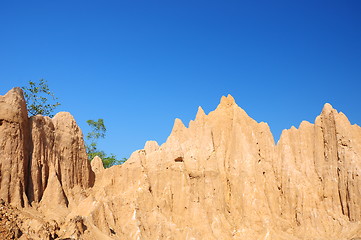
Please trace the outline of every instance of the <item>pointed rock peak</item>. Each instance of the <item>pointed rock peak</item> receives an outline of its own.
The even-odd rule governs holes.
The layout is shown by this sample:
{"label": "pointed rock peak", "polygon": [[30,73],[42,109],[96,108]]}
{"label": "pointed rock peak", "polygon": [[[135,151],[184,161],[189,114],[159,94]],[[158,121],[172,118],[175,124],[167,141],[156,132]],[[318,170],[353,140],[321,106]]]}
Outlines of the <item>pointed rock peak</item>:
{"label": "pointed rock peak", "polygon": [[103,169],[104,171],[104,168],[102,160],[99,156],[95,156],[91,162],[91,167],[93,171],[93,172],[97,173],[102,171]]}
{"label": "pointed rock peak", "polygon": [[59,112],[52,118],[55,119],[74,119],[72,115],[68,112]]}
{"label": "pointed rock peak", "polygon": [[326,117],[330,115],[336,116],[337,114],[338,116],[338,111],[332,107],[332,105],[328,103],[327,102],[324,106],[320,115],[322,117]]}
{"label": "pointed rock peak", "polygon": [[206,115],[204,111],[200,105],[198,108],[198,110],[196,116],[195,120],[196,119],[197,120],[203,119]]}
{"label": "pointed rock peak", "polygon": [[78,128],[78,127],[74,118],[69,112],[58,112],[52,119],[54,126],[58,126],[56,127],[62,126],[62,128]]}
{"label": "pointed rock peak", "polygon": [[26,106],[26,103],[21,89],[17,87],[18,88],[14,88],[9,91],[4,95],[0,95],[0,111],[1,119],[6,120],[13,122],[22,122],[27,121],[28,117]]}
{"label": "pointed rock peak", "polygon": [[342,112],[339,112],[330,105],[332,104],[326,103],[323,108],[322,112],[321,112],[320,116],[317,117],[315,122],[316,124],[320,124],[322,122],[320,122],[322,118],[329,118],[332,114],[332,119],[333,119],[339,124],[349,125],[351,124],[349,120],[346,115]]}
{"label": "pointed rock peak", "polygon": [[231,94],[228,94],[227,96],[227,100],[228,99],[234,103],[235,103],[235,100]]}
{"label": "pointed rock peak", "polygon": [[172,133],[179,131],[186,128],[182,121],[178,118],[176,118],[174,124],[172,131]]}
{"label": "pointed rock peak", "polygon": [[14,94],[18,95],[22,97],[23,95],[23,90],[21,88],[17,87],[13,88],[6,93],[5,95],[10,95]]}
{"label": "pointed rock peak", "polygon": [[300,123],[299,128],[299,129],[303,128],[314,125],[309,122],[304,120]]}
{"label": "pointed rock peak", "polygon": [[327,103],[325,103],[322,111],[324,113],[330,113],[333,109],[334,111],[334,109],[331,104]]}
{"label": "pointed rock peak", "polygon": [[155,141],[147,141],[144,147],[144,149],[146,152],[148,154],[155,151],[159,149],[159,146],[157,142]]}
{"label": "pointed rock peak", "polygon": [[227,107],[231,106],[236,105],[235,100],[229,93],[227,97],[223,96],[222,97],[220,102],[219,107]]}
{"label": "pointed rock peak", "polygon": [[0,103],[4,103],[12,105],[17,108],[24,106],[26,107],[25,98],[24,100],[23,91],[19,88],[17,87],[10,90],[5,94],[4,95],[0,95]]}

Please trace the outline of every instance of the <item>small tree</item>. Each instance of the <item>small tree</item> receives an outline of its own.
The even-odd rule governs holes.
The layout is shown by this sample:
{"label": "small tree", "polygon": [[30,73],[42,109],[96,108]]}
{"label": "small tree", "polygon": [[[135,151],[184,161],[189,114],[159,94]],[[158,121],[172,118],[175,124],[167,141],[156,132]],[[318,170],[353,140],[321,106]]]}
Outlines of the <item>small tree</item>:
{"label": "small tree", "polygon": [[114,165],[118,165],[123,163],[128,159],[124,158],[120,160],[118,160],[114,154],[107,155],[104,151],[98,149],[97,143],[100,138],[104,138],[106,133],[106,128],[103,119],[98,119],[97,121],[91,120],[87,121],[88,125],[92,128],[92,131],[87,134],[86,139],[90,142],[86,144],[86,148],[88,156],[88,158],[90,161],[96,156],[100,157],[101,158],[103,162],[103,167],[108,168]]}
{"label": "small tree", "polygon": [[24,94],[25,99],[27,103],[27,107],[29,116],[32,116],[40,114],[46,116],[53,117],[53,112],[56,107],[60,105],[55,96],[50,90],[48,86],[47,81],[42,79],[38,82],[29,81],[29,86],[22,87]]}

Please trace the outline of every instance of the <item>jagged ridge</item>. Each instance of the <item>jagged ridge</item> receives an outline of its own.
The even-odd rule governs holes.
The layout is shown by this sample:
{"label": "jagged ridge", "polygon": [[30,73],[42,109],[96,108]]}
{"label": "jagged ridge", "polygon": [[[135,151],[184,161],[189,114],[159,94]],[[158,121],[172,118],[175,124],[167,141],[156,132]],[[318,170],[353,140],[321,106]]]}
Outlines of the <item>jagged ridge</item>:
{"label": "jagged ridge", "polygon": [[[52,134],[52,129],[65,123],[67,119],[51,120],[54,127],[49,123],[50,119],[41,117],[31,119],[33,130],[16,136],[16,144],[6,145],[8,135],[0,135],[0,155],[2,159],[15,156],[18,166],[27,166],[26,157],[30,152],[21,148],[21,142],[27,142],[27,133],[33,139],[38,138],[47,143],[36,147],[39,151],[32,151],[30,168],[36,170],[30,173],[20,167],[14,173],[23,171],[28,178],[12,184],[29,189],[27,179],[39,179],[38,175],[47,177],[48,185],[40,184],[33,189],[42,189],[43,196],[35,191],[26,190],[25,197],[34,203],[40,202],[40,213],[60,222],[81,216],[86,227],[76,233],[80,238],[91,239],[207,239],[346,239],[360,237],[361,199],[359,188],[361,163],[361,128],[356,125],[351,125],[344,114],[339,113],[327,103],[313,124],[303,121],[298,128],[285,129],[276,145],[267,123],[258,123],[247,115],[235,102],[231,95],[222,98],[218,108],[207,115],[199,108],[196,118],[186,128],[180,119],[176,119],[172,132],[165,143],[160,146],[154,141],[147,142],[143,150],[136,151],[125,164],[107,169],[99,167],[99,158],[92,164],[96,173],[93,188],[91,182],[93,172],[89,170],[84,155],[71,146],[75,138],[78,146],[82,144],[75,121],[71,121],[71,131]],[[9,122],[19,119],[19,125],[26,123],[24,108],[24,103],[9,106],[5,96],[0,99],[0,109],[12,109],[13,115],[2,113],[0,119]],[[62,188],[69,202],[61,203],[64,209],[55,211],[54,217],[41,208],[50,204],[43,204],[44,195],[56,192],[59,200],[63,194],[58,190]],[[55,159],[73,159],[73,161],[55,161],[48,157],[55,169],[46,173],[33,162],[41,163],[48,156],[53,156],[55,150]],[[68,234],[75,232],[67,225],[58,224]],[[89,174],[84,182],[74,171]],[[19,202],[16,194],[7,201]],[[2,181],[0,194],[7,189]],[[10,126],[0,126],[6,132]],[[48,147],[53,145],[64,152]],[[56,144],[57,139],[64,139]]]}

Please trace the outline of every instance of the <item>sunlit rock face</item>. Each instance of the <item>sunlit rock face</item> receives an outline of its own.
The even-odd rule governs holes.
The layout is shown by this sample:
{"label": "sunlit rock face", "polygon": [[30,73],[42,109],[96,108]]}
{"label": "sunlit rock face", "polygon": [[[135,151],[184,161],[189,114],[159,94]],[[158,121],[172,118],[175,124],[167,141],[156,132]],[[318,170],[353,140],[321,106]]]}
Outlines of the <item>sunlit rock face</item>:
{"label": "sunlit rock face", "polygon": [[[82,189],[86,189],[93,185],[94,181],[94,174],[91,170],[89,161],[87,159],[82,133],[72,116],[68,113],[62,112],[57,114],[52,118],[37,115],[28,119],[26,105],[21,89],[15,87],[5,95],[0,97],[0,143],[1,175],[0,196],[3,200],[13,205],[22,207],[35,204],[44,201],[44,191],[53,183],[59,186],[58,190],[63,196],[62,202],[70,203],[68,197],[72,198],[71,190],[75,187]],[[52,202],[52,194],[49,192],[49,201]],[[49,182],[50,177],[55,178]]]}
{"label": "sunlit rock face", "polygon": [[23,206],[27,204],[27,198],[25,194],[25,190],[27,186],[27,181],[29,173],[28,169],[29,163],[30,136],[29,123],[27,115],[26,104],[21,91],[19,88],[11,89],[6,95],[0,97],[0,175],[0,198],[7,202],[11,202],[16,205]]}
{"label": "sunlit rock face", "polygon": [[[103,170],[100,158],[95,158],[90,166],[85,151],[81,131],[69,113],[59,113],[53,119],[37,116],[28,119],[20,89],[15,89],[0,98],[0,119],[4,119],[0,128],[1,185],[0,194],[3,199],[25,209],[33,209],[34,218],[40,216],[50,222],[54,220],[58,227],[45,232],[49,235],[55,231],[59,237],[85,239],[270,239],[278,240],[299,239],[361,239],[361,181],[361,127],[350,124],[346,116],[326,104],[314,123],[302,122],[299,127],[284,130],[277,145],[267,124],[254,121],[235,102],[232,96],[223,97],[218,107],[207,116],[200,107],[194,121],[187,127],[177,118],[171,133],[166,142],[160,146],[154,141],[147,142],[142,150],[135,151],[126,163]],[[37,228],[24,219],[21,229]],[[34,231],[40,236],[46,234]]]}
{"label": "sunlit rock face", "polygon": [[[294,128],[284,130],[278,144],[274,143],[273,137],[267,124],[254,121],[237,105],[232,97],[223,97],[217,109],[207,116],[200,107],[195,119],[186,128],[180,119],[176,119],[172,132],[166,142],[160,147],[154,142],[147,142],[144,149],[134,152],[131,157],[125,164],[106,170],[98,176],[93,192],[100,205],[93,211],[103,211],[104,218],[93,217],[94,222],[99,223],[99,227],[104,233],[109,228],[114,229],[120,238],[131,239],[321,239],[349,239],[359,236],[361,212],[360,180],[361,158],[361,128],[356,125],[351,125],[343,113],[339,113],[327,103],[314,124],[302,122],[298,129]],[[108,222],[104,219],[115,219]]]}

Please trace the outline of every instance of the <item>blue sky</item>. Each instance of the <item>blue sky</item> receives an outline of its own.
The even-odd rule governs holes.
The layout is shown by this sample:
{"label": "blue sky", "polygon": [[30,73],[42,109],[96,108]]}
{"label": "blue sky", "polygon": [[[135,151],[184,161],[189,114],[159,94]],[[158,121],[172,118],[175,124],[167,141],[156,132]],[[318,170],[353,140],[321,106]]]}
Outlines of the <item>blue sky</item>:
{"label": "blue sky", "polygon": [[180,118],[186,124],[195,117],[198,106],[202,106],[207,113],[215,109],[222,95],[232,94],[239,104],[254,120],[268,122],[276,140],[283,129],[298,125],[303,120],[313,121],[320,112],[325,102],[329,102],[337,109],[345,113],[353,123],[361,124],[360,100],[361,74],[361,1],[288,1],[141,1],[16,1],[2,0],[0,4],[0,95],[4,94],[13,87],[26,85],[29,80],[45,79],[62,104],[57,110],[71,112],[85,133],[88,129],[85,120],[103,118],[108,130],[107,137],[98,144],[107,152],[116,154],[119,158],[128,156],[134,151],[143,147],[146,140],[155,140],[163,144],[172,129],[174,118]]}

